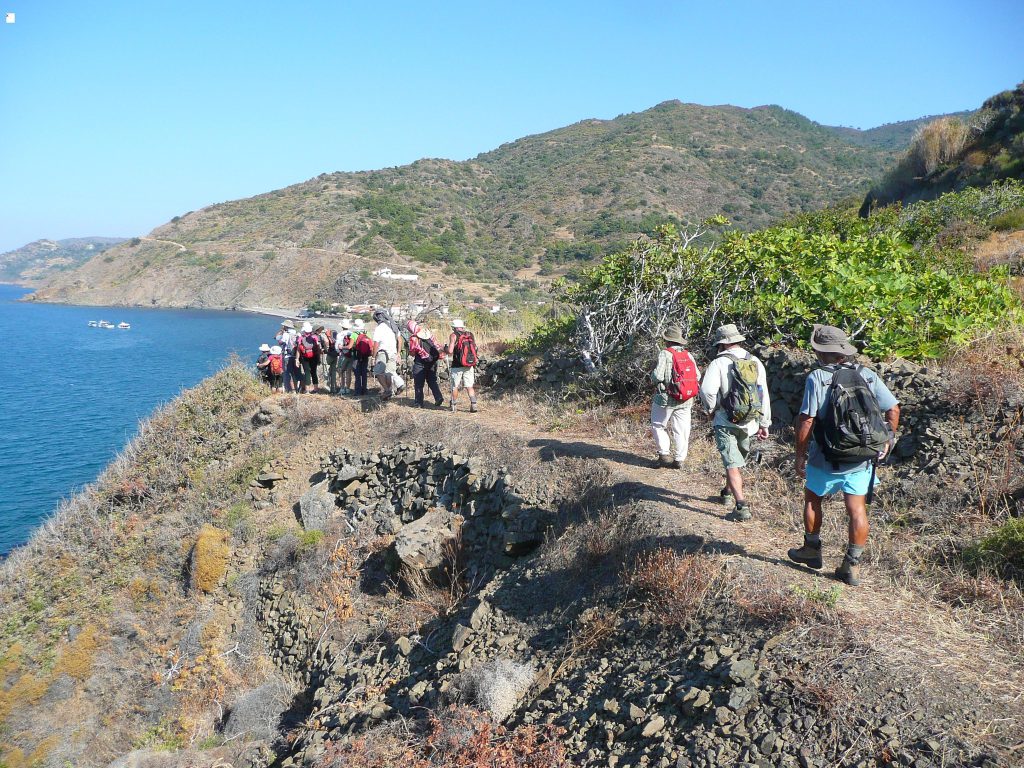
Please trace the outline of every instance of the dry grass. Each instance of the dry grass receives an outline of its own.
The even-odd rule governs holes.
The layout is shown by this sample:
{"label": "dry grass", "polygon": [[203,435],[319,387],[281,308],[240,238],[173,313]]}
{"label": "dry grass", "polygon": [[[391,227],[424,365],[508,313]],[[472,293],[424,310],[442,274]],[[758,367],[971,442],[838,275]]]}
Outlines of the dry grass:
{"label": "dry grass", "polygon": [[226,572],[230,554],[229,533],[209,524],[204,524],[197,535],[191,559],[191,586],[195,590],[207,593],[212,592],[218,587]]}
{"label": "dry grass", "polygon": [[919,128],[912,140],[908,155],[911,164],[917,175],[926,176],[946,164],[957,160],[969,136],[969,127],[957,117],[945,117],[938,119]]}
{"label": "dry grass", "polygon": [[662,623],[684,629],[689,627],[699,615],[712,591],[720,582],[723,567],[720,558],[700,553],[682,554],[666,548],[659,548],[653,551],[640,554],[631,569],[626,572],[624,580],[630,593],[638,595],[659,618]]}
{"label": "dry grass", "polygon": [[410,728],[403,723],[387,724],[347,742],[330,744],[324,756],[314,768],[392,768],[399,765],[409,768],[561,768],[569,766],[561,740],[562,733],[556,729],[522,725],[511,729],[494,724],[489,715],[463,707],[431,713],[425,727]]}

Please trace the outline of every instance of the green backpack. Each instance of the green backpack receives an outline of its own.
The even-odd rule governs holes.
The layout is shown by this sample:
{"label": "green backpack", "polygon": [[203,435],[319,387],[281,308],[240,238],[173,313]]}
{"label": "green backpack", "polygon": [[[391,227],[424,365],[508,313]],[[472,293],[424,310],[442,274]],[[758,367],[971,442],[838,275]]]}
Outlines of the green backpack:
{"label": "green backpack", "polygon": [[730,354],[726,354],[733,362],[729,370],[729,384],[727,392],[721,403],[730,422],[737,424],[745,424],[762,416],[762,401],[760,389],[757,384],[758,374],[758,367],[756,359],[752,357],[742,359]]}

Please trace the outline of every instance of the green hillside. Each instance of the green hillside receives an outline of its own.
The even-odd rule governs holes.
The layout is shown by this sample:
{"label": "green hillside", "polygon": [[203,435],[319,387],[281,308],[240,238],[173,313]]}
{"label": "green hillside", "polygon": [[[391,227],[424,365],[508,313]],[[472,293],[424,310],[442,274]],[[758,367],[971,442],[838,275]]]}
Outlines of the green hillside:
{"label": "green hillside", "polygon": [[[326,174],[280,190],[183,214],[143,238],[121,245],[72,274],[55,279],[39,298],[96,303],[182,303],[188,296],[204,306],[269,303],[275,300],[271,288],[257,282],[261,276],[303,273],[305,297],[320,296],[334,281],[322,259],[331,254],[384,263],[428,265],[460,281],[504,281],[526,276],[561,274],[595,261],[664,222],[696,220],[723,212],[738,228],[749,230],[862,193],[896,160],[900,133],[885,128],[881,134],[825,127],[781,107],[702,106],[669,101],[645,111],[606,120],[590,120],[513,142],[463,162],[427,158],[407,166],[367,172]],[[166,286],[181,287],[171,298]]]}
{"label": "green hillside", "polygon": [[1014,89],[1004,91],[988,99],[976,113],[938,118],[919,128],[899,162],[869,193],[864,205],[864,214],[872,205],[885,205],[898,201],[909,202],[934,199],[947,192],[972,187],[984,187],[1000,179],[1024,179],[1024,82]]}
{"label": "green hillside", "polygon": [[123,238],[88,237],[65,239],[57,241],[41,239],[0,255],[0,281],[15,282],[30,284],[40,281],[53,272],[73,269],[98,254],[119,243],[124,242]]}

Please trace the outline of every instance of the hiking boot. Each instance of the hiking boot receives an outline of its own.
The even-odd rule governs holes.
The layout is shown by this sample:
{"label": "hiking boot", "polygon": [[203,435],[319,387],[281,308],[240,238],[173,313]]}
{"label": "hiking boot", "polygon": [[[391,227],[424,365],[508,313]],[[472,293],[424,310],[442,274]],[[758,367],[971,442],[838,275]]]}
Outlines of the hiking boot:
{"label": "hiking boot", "polygon": [[478,409],[476,404],[474,402],[470,407],[470,413],[478,413]]}
{"label": "hiking boot", "polygon": [[793,548],[789,549],[787,555],[790,560],[816,570],[823,567],[822,552],[820,542],[816,547],[810,544],[805,540],[804,544],[799,548]]}
{"label": "hiking boot", "polygon": [[719,498],[720,502],[724,505],[728,504],[729,499],[731,495],[729,491],[728,484],[721,489],[719,493]]}
{"label": "hiking boot", "polygon": [[737,502],[735,509],[735,516],[738,521],[749,521],[752,517],[752,511],[749,503],[745,501]]}
{"label": "hiking boot", "polygon": [[656,463],[658,468],[667,468],[671,466],[671,460],[669,456],[665,454],[659,454]]}
{"label": "hiking boot", "polygon": [[443,407],[444,406],[444,402],[443,400],[435,402],[436,403],[434,407],[439,409]]}
{"label": "hiking boot", "polygon": [[457,411],[457,407],[456,403],[453,399],[450,403],[450,411],[454,413],[455,412]]}
{"label": "hiking boot", "polygon": [[400,384],[394,391],[394,395],[399,395],[405,388],[405,384]]}
{"label": "hiking boot", "polygon": [[671,461],[668,465],[669,468],[676,469],[681,469],[683,465],[683,460],[676,458]]}
{"label": "hiking boot", "polygon": [[860,564],[850,562],[849,558],[844,557],[843,561],[839,567],[835,569],[835,575],[837,579],[851,586],[858,586],[860,583],[859,576]]}

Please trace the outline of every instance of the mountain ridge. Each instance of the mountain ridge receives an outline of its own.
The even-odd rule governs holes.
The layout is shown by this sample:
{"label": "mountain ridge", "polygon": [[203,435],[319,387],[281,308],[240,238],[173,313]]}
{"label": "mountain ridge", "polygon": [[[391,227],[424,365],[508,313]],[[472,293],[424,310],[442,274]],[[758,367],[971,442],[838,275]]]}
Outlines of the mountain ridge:
{"label": "mountain ridge", "polygon": [[339,269],[363,269],[382,262],[405,264],[452,282],[509,283],[526,274],[559,275],[581,267],[663,223],[687,221],[723,213],[742,229],[751,229],[864,192],[896,158],[895,150],[853,143],[846,136],[852,129],[829,128],[775,104],[756,107],[703,106],[671,100],[608,120],[589,119],[508,142],[468,160],[422,159],[407,165],[371,171],[325,173],[305,181],[240,200],[222,202],[175,217],[149,234],[122,244],[70,273],[56,275],[35,295],[39,300],[102,304],[110,303],[173,306],[299,305],[316,298],[329,299]]}

